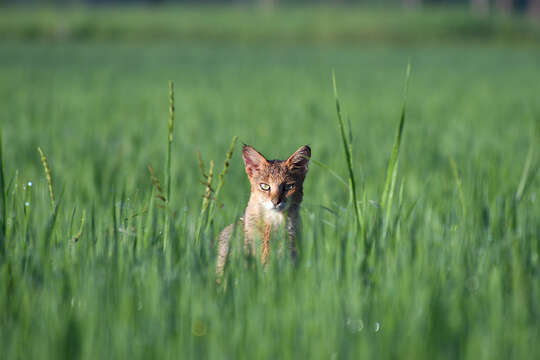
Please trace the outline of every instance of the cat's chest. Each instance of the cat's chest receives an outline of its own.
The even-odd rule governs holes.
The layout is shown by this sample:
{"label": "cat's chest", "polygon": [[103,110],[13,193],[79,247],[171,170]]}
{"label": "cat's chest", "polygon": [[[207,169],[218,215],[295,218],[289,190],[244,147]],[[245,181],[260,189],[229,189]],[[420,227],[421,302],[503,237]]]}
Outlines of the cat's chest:
{"label": "cat's chest", "polygon": [[284,225],[286,221],[286,218],[284,213],[283,212],[273,211],[266,211],[263,216],[264,216],[265,223],[272,226],[273,227],[280,227]]}

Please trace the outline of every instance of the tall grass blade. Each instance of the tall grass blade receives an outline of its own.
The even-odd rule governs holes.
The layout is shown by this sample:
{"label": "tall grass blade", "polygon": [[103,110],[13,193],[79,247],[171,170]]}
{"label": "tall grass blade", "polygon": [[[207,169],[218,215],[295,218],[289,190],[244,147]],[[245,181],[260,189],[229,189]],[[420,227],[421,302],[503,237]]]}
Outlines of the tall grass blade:
{"label": "tall grass blade", "polygon": [[404,97],[401,114],[396,136],[387,170],[387,174],[384,188],[381,201],[381,207],[391,207],[391,199],[395,183],[398,165],[400,147],[401,145],[403,130],[405,122],[406,108],[406,104],[410,74],[410,62],[407,67],[406,73]]}
{"label": "tall grass blade", "polygon": [[230,147],[226,155],[222,171],[218,175],[218,184],[216,188],[213,200],[210,205],[208,219],[205,230],[208,231],[213,221],[214,216],[216,207],[220,192],[224,185],[224,178],[228,171],[230,163],[238,137],[234,136],[231,143]]}
{"label": "tall grass blade", "polygon": [[357,227],[359,227],[363,238],[364,230],[363,218],[361,215],[359,205],[358,207],[356,182],[353,167],[351,145],[347,136],[346,133],[339,99],[334,71],[332,71],[332,76],[333,88],[336,106],[338,126],[340,131],[341,138],[348,169],[349,179],[349,185],[350,197],[353,203],[356,222]]}
{"label": "tall grass blade", "polygon": [[395,187],[397,176],[397,172],[399,165],[399,156],[405,120],[406,110],[406,103],[410,73],[410,61],[407,66],[405,84],[404,97],[400,119],[392,151],[387,170],[387,174],[384,188],[381,200],[381,208],[386,209],[386,214],[383,223],[383,232],[382,234],[384,240],[387,235],[389,226]]}
{"label": "tall grass blade", "polygon": [[408,219],[412,213],[414,209],[415,208],[418,201],[418,199],[415,199],[409,206],[407,210],[405,211],[405,215],[403,216],[403,220],[408,220]]}
{"label": "tall grass blade", "polygon": [[200,242],[200,237],[201,231],[203,224],[210,202],[213,191],[212,186],[214,166],[214,161],[210,159],[209,171],[205,183],[203,183],[205,186],[205,193],[203,197],[200,215],[197,223],[197,227],[195,241],[195,245],[198,246]]}
{"label": "tall grass blade", "polygon": [[45,237],[43,245],[47,251],[51,241],[51,239],[57,223],[58,213],[61,204],[61,200],[62,196],[60,196],[60,199],[56,204],[50,217],[48,221],[47,226],[45,233]]}
{"label": "tall grass blade", "polygon": [[27,242],[28,240],[29,228],[30,220],[30,216],[32,207],[31,206],[33,201],[32,198],[32,182],[28,182],[24,188],[24,197],[25,201],[24,214],[24,233],[23,237]]}
{"label": "tall grass blade", "polygon": [[536,152],[536,147],[540,138],[540,121],[536,124],[536,128],[532,132],[532,137],[528,152],[522,173],[518,187],[516,191],[515,198],[516,202],[519,202],[522,198],[528,185],[529,185],[533,178],[537,169],[534,169],[531,174],[532,163],[535,158]]}
{"label": "tall grass blade", "polygon": [[336,172],[327,165],[323,163],[312,158],[310,158],[310,163],[312,163],[318,166],[327,171],[348,189],[350,187],[349,186],[345,180]]}
{"label": "tall grass blade", "polygon": [[[171,150],[173,139],[175,110],[174,101],[174,83],[171,81],[169,81],[169,112],[168,135],[167,148],[166,169],[165,168],[166,176],[166,200],[167,208],[169,207],[171,191]],[[164,230],[163,231],[164,236],[163,245],[163,249],[166,250],[168,246],[169,238],[170,216],[171,216],[169,211],[166,211],[165,216]]]}
{"label": "tall grass blade", "polygon": [[388,167],[384,190],[382,196],[381,203],[381,207],[386,209],[386,215],[383,224],[383,232],[382,234],[384,240],[388,234],[388,230],[390,223],[390,218],[392,210],[392,206],[397,175],[397,171],[399,166],[399,156],[406,113],[406,104],[411,67],[409,62],[407,66],[405,84],[403,104],[397,131]]}
{"label": "tall grass blade", "polygon": [[169,113],[168,134],[167,159],[166,170],[167,192],[166,192],[168,201],[170,199],[171,187],[171,149],[173,140],[174,126],[175,111],[174,100],[175,102],[174,95],[174,83],[171,81],[169,81]]}
{"label": "tall grass blade", "polygon": [[157,191],[155,187],[153,187],[151,193],[149,200],[149,208],[146,219],[144,231],[142,248],[146,250],[150,246],[151,240],[152,235],[154,235],[154,209],[156,194],[155,196],[155,191]]}

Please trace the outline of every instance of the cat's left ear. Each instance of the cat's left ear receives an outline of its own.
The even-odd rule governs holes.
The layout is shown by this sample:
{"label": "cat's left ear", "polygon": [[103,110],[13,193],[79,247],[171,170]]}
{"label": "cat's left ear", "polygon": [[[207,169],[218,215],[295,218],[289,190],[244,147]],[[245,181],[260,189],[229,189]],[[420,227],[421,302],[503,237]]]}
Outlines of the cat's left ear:
{"label": "cat's left ear", "polygon": [[303,175],[307,174],[309,161],[311,156],[311,150],[309,146],[306,145],[301,147],[286,160],[286,163],[292,172],[297,172]]}

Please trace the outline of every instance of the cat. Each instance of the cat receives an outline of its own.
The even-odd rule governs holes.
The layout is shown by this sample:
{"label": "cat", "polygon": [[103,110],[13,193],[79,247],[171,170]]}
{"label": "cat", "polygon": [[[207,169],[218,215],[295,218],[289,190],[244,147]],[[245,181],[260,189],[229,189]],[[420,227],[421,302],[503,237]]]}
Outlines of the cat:
{"label": "cat", "polygon": [[[272,233],[284,227],[287,229],[290,253],[293,261],[296,257],[296,239],[298,235],[300,223],[300,207],[303,197],[303,183],[307,173],[311,150],[307,145],[301,147],[286,160],[268,160],[259,152],[249,145],[243,145],[242,154],[246,172],[251,186],[250,197],[243,216],[237,224],[243,226],[244,242],[244,247],[247,254],[255,257],[255,241],[261,241],[261,263],[265,265],[270,251],[270,242]],[[219,278],[223,273],[229,250],[229,243],[237,223],[233,223],[223,229],[219,236],[216,272]]]}

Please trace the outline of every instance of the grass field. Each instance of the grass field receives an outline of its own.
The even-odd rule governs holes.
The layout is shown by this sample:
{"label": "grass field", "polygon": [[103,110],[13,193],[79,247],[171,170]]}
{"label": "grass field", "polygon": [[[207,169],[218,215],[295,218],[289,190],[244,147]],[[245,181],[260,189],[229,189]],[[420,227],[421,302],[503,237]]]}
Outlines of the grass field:
{"label": "grass field", "polygon": [[[111,358],[331,358],[480,358],[487,359],[534,358],[540,356],[540,224],[539,181],[540,48],[533,46],[432,44],[254,43],[199,41],[155,41],[23,42],[13,39],[0,43],[0,111],[5,198],[0,249],[0,348],[6,359]],[[285,158],[301,145],[311,144],[314,159],[327,165],[347,183],[348,173],[337,121],[331,74],[334,68],[346,126],[350,121],[353,163],[365,236],[358,231],[348,188],[326,169],[312,163],[304,186],[302,255],[296,268],[276,255],[265,272],[257,265],[247,270],[237,243],[222,286],[215,286],[215,235],[242,212],[250,193],[239,150],[240,142],[249,143],[271,158]],[[216,179],[234,135],[239,137],[212,222],[197,244],[195,239],[205,187],[196,156],[199,151],[206,165],[214,159]],[[406,116],[393,201],[381,202],[403,101],[406,64],[412,64]],[[150,162],[166,194],[166,160],[169,114],[169,80],[174,80],[176,109],[171,157],[171,195],[166,212],[146,168]],[[53,207],[38,147],[43,149],[51,171],[55,200]]]}

